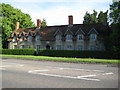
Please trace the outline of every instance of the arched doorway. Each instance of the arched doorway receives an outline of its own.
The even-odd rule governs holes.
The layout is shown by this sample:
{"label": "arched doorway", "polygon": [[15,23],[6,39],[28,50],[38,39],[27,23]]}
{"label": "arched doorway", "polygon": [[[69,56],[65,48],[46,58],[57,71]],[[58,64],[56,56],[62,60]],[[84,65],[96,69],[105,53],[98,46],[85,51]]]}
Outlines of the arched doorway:
{"label": "arched doorway", "polygon": [[50,49],[50,45],[46,45],[46,49]]}

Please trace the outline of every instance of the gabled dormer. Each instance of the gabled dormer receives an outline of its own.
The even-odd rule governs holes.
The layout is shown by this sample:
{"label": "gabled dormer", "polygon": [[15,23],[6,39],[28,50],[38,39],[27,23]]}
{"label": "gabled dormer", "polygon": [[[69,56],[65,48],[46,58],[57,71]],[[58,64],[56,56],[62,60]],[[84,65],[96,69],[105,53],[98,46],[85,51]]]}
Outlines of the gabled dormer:
{"label": "gabled dormer", "polygon": [[67,29],[65,33],[63,34],[66,35],[73,35],[73,31],[72,33],[71,29]]}
{"label": "gabled dormer", "polygon": [[73,37],[73,33],[72,33],[71,29],[67,29],[66,33],[65,31],[66,41],[72,41]]}
{"label": "gabled dormer", "polygon": [[33,36],[33,33],[29,31],[27,35],[28,36]]}
{"label": "gabled dormer", "polygon": [[60,29],[58,28],[54,34],[54,36],[58,35],[62,35],[62,33]]}
{"label": "gabled dormer", "polygon": [[76,35],[82,34],[85,35],[84,31],[80,28],[79,28],[75,34]]}
{"label": "gabled dormer", "polygon": [[28,41],[32,41],[32,39],[33,33],[29,31],[27,35],[28,37]]}
{"label": "gabled dormer", "polygon": [[62,33],[59,28],[58,28],[54,34],[56,42],[57,41],[63,40],[62,39]]}
{"label": "gabled dormer", "polygon": [[40,41],[40,36],[39,31],[37,31],[34,36],[35,36],[35,41]]}
{"label": "gabled dormer", "polygon": [[75,34],[78,42],[79,41],[83,41],[84,40],[84,36],[85,34],[81,28],[80,27],[76,33]]}
{"label": "gabled dormer", "polygon": [[88,32],[89,38],[92,42],[93,41],[97,39],[98,33],[96,29],[94,28],[93,28]]}
{"label": "gabled dormer", "polygon": [[15,31],[12,35],[12,37],[17,37],[17,35]]}
{"label": "gabled dormer", "polygon": [[25,36],[25,33],[23,31],[19,33],[19,37]]}

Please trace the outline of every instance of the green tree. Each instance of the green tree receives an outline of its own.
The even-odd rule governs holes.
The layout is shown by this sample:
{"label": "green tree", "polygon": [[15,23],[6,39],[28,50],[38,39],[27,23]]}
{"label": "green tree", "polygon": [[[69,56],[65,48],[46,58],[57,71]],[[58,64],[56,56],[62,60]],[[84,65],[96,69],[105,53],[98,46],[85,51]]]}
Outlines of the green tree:
{"label": "green tree", "polygon": [[98,16],[98,22],[101,23],[108,23],[108,9],[106,12],[100,11],[99,15]]}
{"label": "green tree", "polygon": [[111,39],[110,45],[110,47],[111,45],[110,50],[116,51],[120,51],[120,1],[118,2],[113,2],[112,6],[111,4],[110,7],[110,18],[112,22],[110,26],[111,28],[110,40]]}
{"label": "green tree", "polygon": [[98,23],[97,15],[97,11],[93,10],[93,14],[91,14],[90,18],[91,16],[91,22],[89,23]]}
{"label": "green tree", "polygon": [[91,19],[90,15],[91,17],[90,12],[89,14],[87,10],[84,16],[84,19],[83,24],[89,24],[91,21]]}
{"label": "green tree", "polygon": [[108,14],[107,16],[108,12],[108,9],[106,12],[100,11],[99,15],[98,12],[94,10],[93,9],[93,13],[91,14],[87,12],[85,14],[83,23],[85,24],[96,23],[107,23],[108,19]]}
{"label": "green tree", "polygon": [[47,23],[45,19],[43,19],[42,23],[42,27],[46,27],[47,25]]}
{"label": "green tree", "polygon": [[115,24],[116,23],[120,23],[120,1],[118,2],[113,2],[112,6],[111,4],[110,7],[110,21]]}
{"label": "green tree", "polygon": [[7,48],[8,44],[8,42],[7,41],[13,31],[14,29],[15,31],[15,24],[16,22],[20,22],[20,28],[22,28],[35,27],[35,24],[30,20],[32,20],[29,14],[26,14],[21,11],[22,10],[16,9],[10,5],[8,4],[3,3],[1,4],[0,5],[1,9],[0,10],[1,14],[0,12],[0,18],[2,22],[1,24],[0,22],[0,24],[2,31],[2,44],[3,48]]}

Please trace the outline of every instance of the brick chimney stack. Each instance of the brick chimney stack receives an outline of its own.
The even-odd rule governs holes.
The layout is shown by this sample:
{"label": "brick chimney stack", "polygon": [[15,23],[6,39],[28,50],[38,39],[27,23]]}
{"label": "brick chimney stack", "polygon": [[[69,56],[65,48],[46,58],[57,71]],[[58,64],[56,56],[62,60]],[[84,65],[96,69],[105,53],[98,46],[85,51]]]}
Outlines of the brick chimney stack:
{"label": "brick chimney stack", "polygon": [[41,26],[41,20],[39,19],[37,19],[37,28],[40,28]]}
{"label": "brick chimney stack", "polygon": [[73,16],[71,15],[67,17],[69,18],[68,19],[69,25],[72,25],[73,23]]}
{"label": "brick chimney stack", "polygon": [[15,26],[15,30],[19,29],[19,22],[16,22]]}

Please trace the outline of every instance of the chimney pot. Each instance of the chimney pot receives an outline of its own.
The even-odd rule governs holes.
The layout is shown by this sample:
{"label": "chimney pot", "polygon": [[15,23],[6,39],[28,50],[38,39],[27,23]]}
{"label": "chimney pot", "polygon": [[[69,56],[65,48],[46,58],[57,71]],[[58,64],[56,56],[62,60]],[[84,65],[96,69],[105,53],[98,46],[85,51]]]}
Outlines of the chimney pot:
{"label": "chimney pot", "polygon": [[41,19],[37,19],[37,28],[40,28],[41,26]]}
{"label": "chimney pot", "polygon": [[74,16],[70,15],[68,16],[69,20],[68,23],[69,21],[69,25],[72,25],[73,23],[73,17]]}
{"label": "chimney pot", "polygon": [[16,22],[15,27],[16,30],[19,29],[19,22]]}

